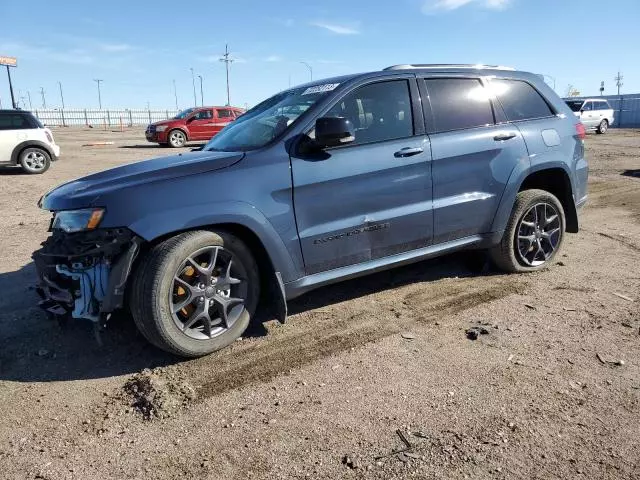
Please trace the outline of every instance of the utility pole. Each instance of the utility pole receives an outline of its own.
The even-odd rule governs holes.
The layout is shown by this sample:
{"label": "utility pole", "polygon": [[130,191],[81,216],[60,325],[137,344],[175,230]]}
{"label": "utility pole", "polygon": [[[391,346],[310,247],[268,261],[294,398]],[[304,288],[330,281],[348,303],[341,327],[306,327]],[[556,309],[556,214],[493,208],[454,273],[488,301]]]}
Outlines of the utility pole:
{"label": "utility pole", "polygon": [[201,106],[204,106],[203,95],[203,77],[200,75],[198,75],[200,81],[201,99]]}
{"label": "utility pole", "polygon": [[45,109],[46,109],[46,103],[45,92],[42,86],[40,89],[42,100],[42,108]]}
{"label": "utility pole", "polygon": [[30,111],[32,111],[33,110],[31,98],[30,93],[28,90],[27,93],[29,103]]}
{"label": "utility pole", "polygon": [[225,63],[226,69],[226,73],[227,95],[227,106],[230,106],[230,98],[229,75],[229,66],[234,60],[228,57],[230,56],[228,49],[228,44],[225,44],[225,54],[218,60]]}
{"label": "utility pole", "polygon": [[63,94],[62,85],[60,81],[58,81],[59,88],[61,100],[62,106],[63,111],[65,108],[65,106]]}
{"label": "utility pole", "polygon": [[195,82],[194,70],[191,66],[190,71],[191,69],[192,81],[193,91],[194,103],[194,107],[198,106],[197,105],[196,91]]}
{"label": "utility pole", "polygon": [[178,108],[179,110],[178,105],[177,91],[176,87],[175,78],[173,81],[173,85],[175,101],[175,106],[177,112]]}
{"label": "utility pole", "polygon": [[102,108],[101,97],[101,93],[100,84],[105,80],[101,79],[95,79],[93,80],[97,83],[98,93],[99,107],[100,111]]}
{"label": "utility pole", "polygon": [[6,65],[7,72],[11,98],[12,104],[12,108],[15,109],[17,108],[15,100],[13,88],[10,71],[10,66]]}
{"label": "utility pole", "polygon": [[620,95],[620,89],[623,85],[623,83],[622,81],[624,78],[620,71],[618,71],[618,73],[616,77],[614,79],[616,82],[617,87],[618,91],[618,95]]}
{"label": "utility pole", "polygon": [[307,62],[301,61],[300,62],[300,63],[306,66],[309,69],[310,77],[311,82],[313,79],[313,73],[312,68]]}

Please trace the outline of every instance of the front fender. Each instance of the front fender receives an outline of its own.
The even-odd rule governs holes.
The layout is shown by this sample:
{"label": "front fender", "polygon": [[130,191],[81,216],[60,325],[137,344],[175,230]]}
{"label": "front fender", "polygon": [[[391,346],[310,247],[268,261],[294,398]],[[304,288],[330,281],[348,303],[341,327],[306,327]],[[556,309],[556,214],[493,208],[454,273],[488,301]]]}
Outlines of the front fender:
{"label": "front fender", "polygon": [[216,203],[214,213],[209,204],[197,204],[160,211],[149,214],[129,225],[130,229],[147,241],[152,241],[160,237],[174,233],[219,224],[238,224],[251,230],[261,241],[271,260],[275,270],[280,272],[285,283],[300,278],[302,270],[301,266],[296,266],[290,254],[280,236],[262,212],[254,206],[248,203],[237,201]]}
{"label": "front fender", "polygon": [[493,220],[491,232],[495,232],[504,231],[509,219],[518,193],[522,185],[528,176],[536,172],[549,169],[560,168],[566,173],[570,181],[572,193],[574,190],[574,180],[567,164],[563,162],[557,162],[546,162],[532,165],[523,162],[519,162],[512,172]]}

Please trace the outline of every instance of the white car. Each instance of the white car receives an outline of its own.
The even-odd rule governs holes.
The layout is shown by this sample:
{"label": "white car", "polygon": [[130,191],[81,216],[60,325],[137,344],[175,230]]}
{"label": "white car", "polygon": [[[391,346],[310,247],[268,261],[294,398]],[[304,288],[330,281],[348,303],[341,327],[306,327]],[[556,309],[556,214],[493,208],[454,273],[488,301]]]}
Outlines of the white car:
{"label": "white car", "polygon": [[43,126],[41,122],[29,112],[20,110],[0,110],[0,165],[19,165],[28,174],[42,174],[50,167],[51,162],[57,160],[60,154],[60,148],[55,142],[51,131]]}
{"label": "white car", "polygon": [[565,100],[566,103],[581,121],[587,130],[594,130],[600,134],[604,134],[614,122],[614,110],[605,99],[592,98],[594,99],[572,100]]}

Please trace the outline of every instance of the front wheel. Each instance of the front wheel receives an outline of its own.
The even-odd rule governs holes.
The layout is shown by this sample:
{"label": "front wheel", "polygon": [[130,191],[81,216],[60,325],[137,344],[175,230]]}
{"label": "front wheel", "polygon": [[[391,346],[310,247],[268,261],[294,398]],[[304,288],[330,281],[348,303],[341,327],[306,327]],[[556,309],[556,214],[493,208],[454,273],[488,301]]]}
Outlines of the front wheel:
{"label": "front wheel", "polygon": [[145,338],[157,347],[174,354],[185,357],[196,357],[208,354],[227,346],[242,335],[255,311],[259,296],[259,283],[258,268],[249,250],[241,240],[226,232],[193,231],[181,234],[157,245],[148,252],[134,275],[130,303],[131,312],[138,328]]}
{"label": "front wheel", "polygon": [[597,133],[600,134],[605,134],[608,129],[609,125],[608,121],[605,119],[606,120],[602,120],[597,129]]}
{"label": "front wheel", "polygon": [[501,242],[490,250],[491,258],[498,268],[508,272],[527,272],[539,270],[549,265],[560,248],[563,240],[566,227],[565,213],[561,203],[555,196],[544,190],[533,189],[519,192]]}
{"label": "front wheel", "polygon": [[182,147],[186,144],[187,140],[185,133],[180,130],[171,130],[168,135],[168,145],[174,148]]}

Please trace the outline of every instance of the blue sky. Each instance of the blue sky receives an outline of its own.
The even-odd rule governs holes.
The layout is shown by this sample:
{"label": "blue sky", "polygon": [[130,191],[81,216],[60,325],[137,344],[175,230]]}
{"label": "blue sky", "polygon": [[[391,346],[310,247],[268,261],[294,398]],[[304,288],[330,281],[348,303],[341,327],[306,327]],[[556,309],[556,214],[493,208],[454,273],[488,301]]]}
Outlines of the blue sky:
{"label": "blue sky", "polygon": [[[203,77],[205,104],[225,104],[226,97],[224,65],[218,59],[228,41],[234,62],[231,66],[231,100],[236,106],[252,105],[278,91],[309,80],[309,70],[300,61],[310,63],[315,78],[379,69],[395,63],[484,63],[503,64],[556,77],[556,89],[562,96],[570,83],[584,94],[597,94],[600,81],[605,80],[606,93],[616,93],[614,77],[619,68],[625,76],[623,92],[640,93],[640,59],[637,36],[640,7],[639,0],[405,0],[384,1],[332,0],[309,2],[290,0],[171,1],[159,0],[152,2],[111,0],[107,2],[30,0],[0,2],[0,55],[18,56],[19,67],[12,70],[16,95],[23,96],[28,108],[27,91],[35,108],[41,107],[40,87],[44,88],[48,107],[60,106],[58,80],[62,83],[66,107],[97,107],[97,88],[93,79],[102,79],[103,107],[158,108],[174,108],[173,79],[176,83],[179,107],[188,107],[194,102],[190,67]],[[0,98],[4,107],[10,105],[6,72],[0,70]],[[200,97],[199,81],[196,77],[198,101]]]}

